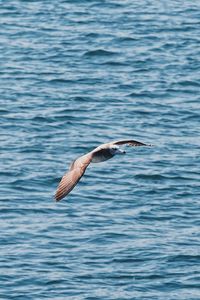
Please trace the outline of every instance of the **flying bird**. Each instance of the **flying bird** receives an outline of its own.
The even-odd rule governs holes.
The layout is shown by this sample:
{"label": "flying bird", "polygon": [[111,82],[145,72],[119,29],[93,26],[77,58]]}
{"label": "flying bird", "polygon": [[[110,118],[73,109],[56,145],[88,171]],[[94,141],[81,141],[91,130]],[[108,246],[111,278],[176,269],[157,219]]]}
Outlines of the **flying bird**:
{"label": "flying bird", "polygon": [[84,174],[86,170],[90,163],[97,163],[105,161],[109,159],[118,154],[124,154],[127,152],[118,146],[124,145],[135,146],[152,146],[147,144],[133,140],[119,140],[121,141],[116,141],[104,144],[102,144],[90,152],[80,157],[73,161],[68,172],[63,176],[58,186],[55,196],[55,201],[59,201],[69,194],[79,181]]}

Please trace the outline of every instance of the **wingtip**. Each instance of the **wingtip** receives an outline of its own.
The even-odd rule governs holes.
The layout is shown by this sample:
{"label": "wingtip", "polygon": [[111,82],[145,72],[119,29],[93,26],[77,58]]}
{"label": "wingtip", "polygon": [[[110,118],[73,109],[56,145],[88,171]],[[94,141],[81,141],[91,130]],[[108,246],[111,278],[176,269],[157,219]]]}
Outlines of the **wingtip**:
{"label": "wingtip", "polygon": [[54,195],[54,201],[56,202],[58,202],[62,199],[60,198],[56,195]]}
{"label": "wingtip", "polygon": [[154,145],[152,144],[145,144],[147,143],[143,144],[144,146],[151,147]]}
{"label": "wingtip", "polygon": [[155,145],[152,144],[142,144],[142,146],[151,147]]}

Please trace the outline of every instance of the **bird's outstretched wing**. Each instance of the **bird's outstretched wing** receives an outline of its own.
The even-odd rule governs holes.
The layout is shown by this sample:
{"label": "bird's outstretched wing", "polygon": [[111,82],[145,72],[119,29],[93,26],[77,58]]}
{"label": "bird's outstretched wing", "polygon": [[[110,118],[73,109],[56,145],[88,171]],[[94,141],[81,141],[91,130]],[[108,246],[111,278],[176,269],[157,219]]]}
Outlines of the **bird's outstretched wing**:
{"label": "bird's outstretched wing", "polygon": [[133,140],[121,140],[105,144],[103,144],[96,148],[92,151],[85,155],[84,155],[77,159],[71,164],[70,169],[62,178],[58,186],[55,196],[55,201],[59,201],[65,197],[76,185],[84,174],[86,169],[92,160],[98,162],[106,160],[112,157],[113,155],[108,151],[110,146],[113,145],[124,145],[126,144],[132,146],[152,146],[144,143]]}
{"label": "bird's outstretched wing", "polygon": [[82,156],[76,160],[75,160],[70,169],[70,171],[65,174],[64,175],[61,180],[59,184],[55,195],[55,199],[56,201],[60,201],[62,199],[74,188],[81,178],[85,172],[86,169],[90,163],[92,159],[93,155],[90,153],[87,154],[83,156]]}
{"label": "bird's outstretched wing", "polygon": [[151,146],[151,145],[136,141],[137,140],[119,140],[121,141],[116,141],[111,144],[118,145],[124,145],[126,144],[130,146]]}

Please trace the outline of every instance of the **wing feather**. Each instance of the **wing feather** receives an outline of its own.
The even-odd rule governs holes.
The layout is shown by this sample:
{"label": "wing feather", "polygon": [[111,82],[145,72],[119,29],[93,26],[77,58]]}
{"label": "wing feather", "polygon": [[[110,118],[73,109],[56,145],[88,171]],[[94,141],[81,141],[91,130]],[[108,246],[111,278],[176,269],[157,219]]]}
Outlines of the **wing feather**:
{"label": "wing feather", "polygon": [[147,144],[134,140],[119,140],[121,141],[117,141],[113,142],[113,144],[118,145],[122,145],[126,144],[130,146],[152,146],[148,144]]}
{"label": "wing feather", "polygon": [[61,180],[59,184],[55,195],[55,199],[56,201],[60,201],[62,199],[68,194],[71,192],[71,191],[76,185],[84,174],[87,167],[90,163],[92,159],[92,154],[90,153],[88,154],[83,156],[77,159],[73,164],[69,172],[65,173]]}

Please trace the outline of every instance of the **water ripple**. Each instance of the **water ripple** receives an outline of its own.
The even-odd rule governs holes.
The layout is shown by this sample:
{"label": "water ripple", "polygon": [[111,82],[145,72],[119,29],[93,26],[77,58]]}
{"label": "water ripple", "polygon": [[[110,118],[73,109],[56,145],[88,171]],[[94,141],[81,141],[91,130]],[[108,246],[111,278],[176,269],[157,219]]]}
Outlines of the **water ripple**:
{"label": "water ripple", "polygon": [[[168,300],[199,299],[200,276],[199,271],[199,162],[199,66],[199,1],[143,1],[138,2],[129,0],[89,1],[78,0],[60,1],[12,1],[1,2],[0,88],[1,92],[0,122],[1,128],[1,219],[0,223],[1,245],[0,267],[1,271],[0,299],[77,299],[150,299]],[[102,143],[121,138],[131,138],[153,144],[151,148],[127,148],[126,156],[114,158],[108,162],[89,166],[84,176],[68,198],[57,204],[52,200],[56,187],[63,174],[68,168],[72,160]]]}

